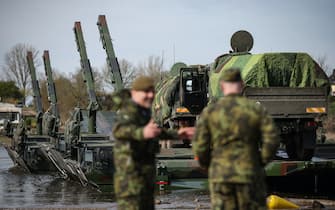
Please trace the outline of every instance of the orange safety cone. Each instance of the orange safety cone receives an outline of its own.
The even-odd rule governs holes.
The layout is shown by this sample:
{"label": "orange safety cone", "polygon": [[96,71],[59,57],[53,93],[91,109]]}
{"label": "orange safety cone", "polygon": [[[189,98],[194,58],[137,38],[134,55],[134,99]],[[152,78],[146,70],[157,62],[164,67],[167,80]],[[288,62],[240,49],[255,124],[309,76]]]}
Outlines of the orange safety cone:
{"label": "orange safety cone", "polygon": [[300,208],[300,207],[293,203],[287,200],[275,195],[269,195],[267,199],[267,205],[269,209],[295,209]]}

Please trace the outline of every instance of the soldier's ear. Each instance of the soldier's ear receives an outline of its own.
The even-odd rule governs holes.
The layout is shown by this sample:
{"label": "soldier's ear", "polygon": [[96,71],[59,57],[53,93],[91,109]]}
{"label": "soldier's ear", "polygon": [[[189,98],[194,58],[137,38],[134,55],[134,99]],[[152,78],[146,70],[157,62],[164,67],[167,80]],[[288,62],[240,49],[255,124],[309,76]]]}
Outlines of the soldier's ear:
{"label": "soldier's ear", "polygon": [[222,92],[224,92],[224,81],[220,81],[220,87]]}

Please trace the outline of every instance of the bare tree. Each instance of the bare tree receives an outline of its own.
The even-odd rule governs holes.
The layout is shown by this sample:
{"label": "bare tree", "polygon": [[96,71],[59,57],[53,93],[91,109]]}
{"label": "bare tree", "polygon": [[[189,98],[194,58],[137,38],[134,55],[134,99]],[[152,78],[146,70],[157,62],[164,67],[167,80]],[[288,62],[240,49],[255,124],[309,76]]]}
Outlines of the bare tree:
{"label": "bare tree", "polygon": [[82,107],[87,105],[88,103],[88,95],[86,89],[86,88],[82,74],[81,69],[77,69],[72,75],[71,73],[71,80],[70,78],[71,84],[71,88],[69,92],[71,93],[73,98],[77,101],[77,106],[78,106]]}
{"label": "bare tree", "polygon": [[[136,76],[137,74],[136,70],[132,64],[128,61],[126,59],[122,59],[119,61],[120,69],[121,73],[124,87],[128,88],[130,87],[133,80]],[[109,69],[106,64],[104,68],[103,69],[103,73],[102,73],[104,80],[104,81],[108,86],[109,88],[114,89],[113,87],[114,85],[111,80],[111,73]]]}
{"label": "bare tree", "polygon": [[[88,105],[89,99],[88,101],[88,96],[87,87],[84,81],[83,74],[82,70],[78,68],[75,72],[70,75],[71,87],[69,91],[72,95],[73,98],[77,101],[77,105],[81,107],[86,106]],[[96,95],[98,92],[102,92],[103,88],[101,72],[100,74],[96,69],[97,68],[92,68],[95,89]]]}
{"label": "bare tree", "polygon": [[[155,80],[157,82],[163,79],[167,74],[167,73],[164,69],[164,59],[160,56],[149,56],[147,61],[142,62],[135,66],[131,63],[125,59],[121,59],[119,62],[124,87],[128,88],[130,87],[133,80],[139,75],[148,75],[152,76]],[[109,69],[108,69],[107,65],[104,66],[102,75],[104,79],[104,81],[108,86],[109,88],[113,89],[113,84],[111,81],[110,74],[111,74]]]}
{"label": "bare tree", "polygon": [[[70,116],[70,111],[75,107],[80,105],[83,109],[87,104],[87,95],[85,95],[86,91],[86,88],[83,82],[80,70],[78,70],[72,74],[68,75],[65,74],[53,69],[53,77],[55,85],[57,98],[58,102],[58,107],[60,115],[61,121],[63,124]],[[50,105],[47,98],[47,93],[46,78],[42,79],[41,78],[40,83],[41,92],[43,107],[48,108]],[[39,77],[42,78],[44,77]]]}
{"label": "bare tree", "polygon": [[325,72],[328,76],[329,75],[332,73],[330,68],[327,64],[327,57],[328,56],[324,55],[319,57],[318,56],[317,61],[320,66]]}
{"label": "bare tree", "polygon": [[156,81],[157,82],[161,80],[162,80],[166,73],[163,68],[164,68],[164,61],[163,57],[159,56],[149,56],[147,62],[140,63],[137,67],[137,72],[141,75],[149,75],[153,77]]}
{"label": "bare tree", "polygon": [[33,54],[33,58],[35,66],[37,68],[40,64],[39,60],[37,59],[38,53],[38,51],[33,47],[31,45],[19,43],[14,46],[10,51],[6,53],[5,58],[5,64],[2,69],[8,80],[10,80],[15,81],[17,85],[20,89],[22,92],[23,97],[23,101],[22,101],[25,105],[25,100],[28,92],[30,88],[30,75],[26,59],[27,51],[31,51]]}

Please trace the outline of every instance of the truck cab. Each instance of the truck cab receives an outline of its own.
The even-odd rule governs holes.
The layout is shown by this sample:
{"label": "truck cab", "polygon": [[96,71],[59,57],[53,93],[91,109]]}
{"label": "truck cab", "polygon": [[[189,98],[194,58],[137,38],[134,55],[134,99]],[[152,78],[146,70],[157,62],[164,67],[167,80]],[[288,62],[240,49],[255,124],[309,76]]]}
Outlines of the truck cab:
{"label": "truck cab", "polygon": [[180,106],[176,107],[175,114],[176,112],[176,117],[189,116],[193,118],[197,115],[199,115],[202,110],[207,104],[207,85],[208,79],[206,70],[198,68],[190,67],[192,68],[181,68],[180,72],[179,91]]}
{"label": "truck cab", "polygon": [[[13,133],[13,130],[19,122],[21,118],[22,114],[22,108],[18,107],[13,104],[7,103],[0,103],[0,132],[3,133],[10,135]],[[8,129],[10,130],[5,130]]]}

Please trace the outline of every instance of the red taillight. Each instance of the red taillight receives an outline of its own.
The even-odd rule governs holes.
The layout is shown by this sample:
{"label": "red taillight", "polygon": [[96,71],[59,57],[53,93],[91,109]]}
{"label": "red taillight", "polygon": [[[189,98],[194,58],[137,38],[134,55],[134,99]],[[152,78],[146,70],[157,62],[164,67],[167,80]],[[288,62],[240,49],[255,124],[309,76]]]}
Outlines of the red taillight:
{"label": "red taillight", "polygon": [[156,184],[161,185],[168,185],[168,182],[166,181],[157,181]]}
{"label": "red taillight", "polygon": [[306,122],[306,127],[317,127],[317,123],[314,121],[308,121],[310,122]]}

